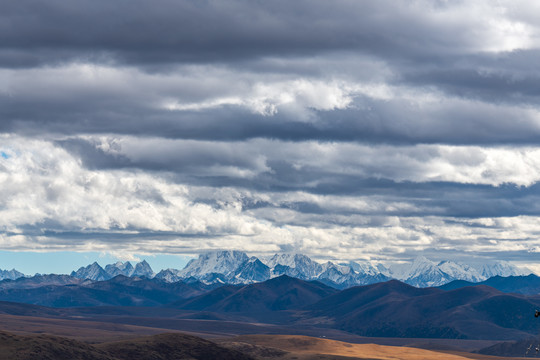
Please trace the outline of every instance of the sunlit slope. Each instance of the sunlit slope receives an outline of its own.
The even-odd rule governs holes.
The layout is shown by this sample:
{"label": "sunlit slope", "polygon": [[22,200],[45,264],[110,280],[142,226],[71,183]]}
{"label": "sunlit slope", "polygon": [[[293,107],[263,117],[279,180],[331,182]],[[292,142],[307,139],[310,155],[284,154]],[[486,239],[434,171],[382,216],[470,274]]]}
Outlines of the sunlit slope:
{"label": "sunlit slope", "polygon": [[[234,338],[234,342],[237,344],[245,343],[265,347],[278,349],[290,352],[289,356],[285,355],[268,357],[269,358],[276,358],[285,359],[297,357],[299,359],[317,359],[316,355],[325,355],[336,356],[336,359],[342,359],[342,357],[353,359],[402,360],[454,360],[477,359],[501,359],[497,357],[465,353],[464,354],[440,352],[408,347],[387,346],[371,344],[354,344],[333,340],[302,336],[284,335],[247,335]],[[330,359],[327,357],[321,357],[321,358]],[[267,357],[259,357],[264,359]],[[507,360],[511,358],[504,358]]]}

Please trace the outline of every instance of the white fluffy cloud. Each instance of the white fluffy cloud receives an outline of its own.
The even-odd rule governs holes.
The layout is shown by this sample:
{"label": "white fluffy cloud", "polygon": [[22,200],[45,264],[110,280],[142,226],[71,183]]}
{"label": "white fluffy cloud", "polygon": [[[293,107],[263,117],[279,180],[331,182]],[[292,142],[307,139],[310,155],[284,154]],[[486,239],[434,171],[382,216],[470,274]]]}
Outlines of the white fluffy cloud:
{"label": "white fluffy cloud", "polygon": [[[134,167],[160,168],[167,170],[181,169],[195,172],[201,176],[208,175],[252,178],[265,172],[272,173],[271,163],[277,161],[285,161],[298,171],[303,169],[322,173],[349,175],[365,178],[373,177],[387,179],[399,182],[405,181],[416,182],[448,182],[499,186],[506,183],[518,186],[529,186],[540,181],[540,149],[536,147],[497,147],[430,145],[400,146],[380,145],[376,146],[353,143],[319,142],[314,141],[290,142],[260,139],[243,142],[219,142],[149,138],[137,138],[128,136],[111,138],[105,137],[98,138],[88,137],[97,147],[114,156],[121,156],[129,159],[129,164]],[[221,169],[230,168],[232,172],[225,174]],[[314,178],[314,184],[318,181]]]}
{"label": "white fluffy cloud", "polygon": [[[91,171],[83,168],[79,159],[75,158],[65,151],[49,142],[5,136],[2,145],[3,153],[7,155],[1,158],[0,169],[1,198],[0,223],[5,235],[2,247],[20,246],[19,237],[13,237],[15,244],[9,243],[13,233],[29,237],[25,247],[47,248],[46,241],[32,245],[32,238],[41,239],[45,231],[93,233],[102,231],[123,233],[150,232],[172,232],[202,237],[220,235],[254,236],[271,228],[270,224],[241,214],[241,210],[233,205],[218,209],[206,204],[192,202],[189,197],[189,188],[184,185],[167,182],[162,178],[138,171]],[[150,249],[154,246],[149,243],[144,246]],[[27,233],[29,226],[35,230]],[[68,245],[77,247],[77,243]]]}
{"label": "white fluffy cloud", "polygon": [[[276,192],[227,187],[210,187],[175,183],[168,172],[147,172],[131,167],[120,170],[93,170],[85,168],[80,159],[51,141],[13,136],[2,136],[0,164],[0,209],[1,247],[5,249],[76,250],[135,253],[195,253],[205,249],[236,248],[255,253],[270,253],[282,250],[305,252],[319,259],[347,259],[370,258],[385,261],[430,248],[467,253],[536,252],[540,245],[534,234],[538,233],[537,218],[528,216],[464,219],[445,216],[414,216],[427,210],[407,199],[381,195],[320,195],[303,191]],[[234,161],[241,162],[242,152],[254,158],[265,155],[261,165],[257,160],[247,164],[251,171],[272,173],[272,157],[286,158],[298,167],[316,168],[322,172],[353,174],[359,178],[372,175],[375,168],[381,168],[377,173],[399,181],[431,181],[436,170],[438,180],[489,183],[494,185],[519,179],[521,185],[532,183],[537,173],[536,148],[524,150],[446,147],[434,146],[430,149],[381,147],[375,148],[351,144],[300,144],[258,140],[240,144],[198,143],[166,140],[147,162],[204,145],[208,153],[233,154]],[[118,138],[114,141],[103,137],[93,139],[94,145],[117,156],[125,156],[136,164],[156,143],[156,139]],[[383,167],[396,168],[398,163],[410,168],[405,178],[403,168],[392,171]],[[312,212],[299,208],[303,203],[320,210]],[[487,178],[485,172],[498,169]],[[252,208],[245,204],[262,204]]]}

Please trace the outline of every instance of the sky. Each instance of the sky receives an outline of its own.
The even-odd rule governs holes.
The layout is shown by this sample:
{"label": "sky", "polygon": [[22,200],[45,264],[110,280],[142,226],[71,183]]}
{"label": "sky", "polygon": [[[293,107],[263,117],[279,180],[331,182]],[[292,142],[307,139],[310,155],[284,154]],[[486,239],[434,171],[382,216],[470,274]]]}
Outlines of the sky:
{"label": "sky", "polygon": [[502,260],[540,272],[540,66],[540,3],[520,1],[334,0],[249,0],[21,0],[0,2],[0,268],[33,269],[39,262],[43,273],[54,271],[58,262],[75,269],[93,260],[155,260],[159,266],[181,268],[187,259],[205,251],[234,249],[257,255],[297,251],[318,260],[392,262],[409,261],[419,255],[438,260],[448,259],[468,263]]}

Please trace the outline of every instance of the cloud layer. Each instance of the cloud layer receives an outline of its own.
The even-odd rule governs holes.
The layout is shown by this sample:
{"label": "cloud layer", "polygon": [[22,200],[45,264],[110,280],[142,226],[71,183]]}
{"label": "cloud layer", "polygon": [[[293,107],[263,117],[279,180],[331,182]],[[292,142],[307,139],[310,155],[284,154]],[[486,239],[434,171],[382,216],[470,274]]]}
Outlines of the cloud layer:
{"label": "cloud layer", "polygon": [[48,1],[26,0],[0,5],[0,122],[1,248],[16,250],[58,250],[188,254],[211,249],[236,248],[257,253],[300,250],[316,258],[398,260],[409,259],[420,252],[459,259],[505,259],[528,265],[540,248],[537,231],[540,166],[540,73],[536,64],[540,48],[540,9],[522,1],[476,2],[416,1],[275,1],[266,3],[240,0],[212,1]]}

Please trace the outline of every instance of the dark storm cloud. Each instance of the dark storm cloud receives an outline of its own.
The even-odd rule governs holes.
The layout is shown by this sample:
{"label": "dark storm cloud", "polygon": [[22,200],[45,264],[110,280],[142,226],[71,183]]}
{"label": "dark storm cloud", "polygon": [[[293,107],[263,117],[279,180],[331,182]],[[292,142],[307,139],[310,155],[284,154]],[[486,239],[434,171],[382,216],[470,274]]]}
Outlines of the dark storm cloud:
{"label": "dark storm cloud", "polygon": [[[221,1],[118,1],[54,0],[46,2],[24,0],[2,4],[0,10],[0,66],[5,68],[0,78],[6,85],[0,87],[0,131],[36,136],[47,134],[111,133],[186,139],[234,141],[261,137],[297,141],[307,140],[413,144],[421,143],[468,144],[535,144],[540,132],[537,113],[532,112],[540,101],[539,74],[534,65],[538,49],[486,52],[482,46],[504,42],[506,34],[490,33],[490,19],[500,13],[494,10],[479,20],[473,16],[491,8],[474,7],[466,16],[464,3],[365,1],[284,1],[260,2],[239,0]],[[303,93],[320,92],[319,98],[331,98],[314,84],[312,89],[302,89],[291,102],[298,106],[289,112],[264,93],[253,99],[249,98],[262,83],[278,94],[288,87],[277,83],[300,78],[326,83],[335,79],[350,81],[350,85],[380,83],[395,89],[391,95],[381,98],[353,90],[344,96],[351,100],[348,105],[317,107],[317,100],[304,104],[300,102]],[[266,114],[254,111],[252,103],[226,103],[205,107],[204,103],[231,98],[243,100],[267,101],[278,113]],[[111,74],[93,79],[93,69],[77,68],[74,64],[103,65]],[[194,106],[194,110],[165,110],[163,104],[167,99]],[[409,98],[433,95],[439,98],[426,104]],[[301,119],[307,112],[313,121]]]}
{"label": "dark storm cloud", "polygon": [[[320,195],[335,195],[343,197],[354,203],[354,199],[362,198],[383,201],[387,203],[400,202],[411,206],[407,208],[396,208],[382,207],[378,209],[368,208],[364,209],[348,208],[341,209],[325,208],[324,204],[307,204],[303,202],[296,202],[279,204],[282,208],[293,209],[299,213],[324,214],[319,222],[336,221],[330,217],[336,215],[350,216],[354,215],[377,216],[436,216],[462,218],[468,218],[528,216],[540,216],[540,188],[536,185],[527,190],[517,188],[513,186],[502,187],[471,185],[463,185],[452,183],[397,183],[393,181],[374,179],[361,179],[343,176],[326,176],[331,179],[322,178],[320,186],[313,188],[296,186],[292,185],[288,187],[267,185],[254,188],[260,191],[266,190],[279,191],[294,191],[298,190]],[[239,186],[239,184],[230,182],[228,186]],[[266,183],[257,178],[260,186]],[[350,220],[344,219],[338,222],[346,223]]]}
{"label": "dark storm cloud", "polygon": [[149,147],[144,147],[140,152],[132,153],[137,150],[132,148],[131,158],[117,151],[114,147],[118,145],[118,151],[123,149],[112,140],[106,147],[112,147],[112,152],[105,152],[94,144],[82,139],[67,139],[55,142],[82,160],[87,168],[94,169],[141,169],[145,171],[165,171],[194,176],[209,177],[219,174],[219,170],[213,170],[218,174],[213,174],[213,171],[208,171],[212,166],[229,167],[251,171],[256,171],[265,164],[260,162],[256,154],[251,154],[247,152],[245,147],[231,147],[226,144],[199,142],[183,142],[171,146],[156,138]]}
{"label": "dark storm cloud", "polygon": [[[419,56],[434,55],[471,42],[464,31],[460,31],[459,24],[452,24],[426,36],[426,31],[434,26],[431,19],[419,17],[415,7],[407,4],[383,1],[369,2],[342,1],[329,3],[324,1],[274,1],[270,2],[235,0],[231,1],[180,1],[164,0],[149,2],[140,0],[132,1],[77,0],[68,2],[56,0],[46,2],[25,0],[1,4],[0,41],[3,45],[0,54],[0,63],[6,66],[36,66],[61,63],[66,61],[110,59],[110,61],[138,64],[153,64],[188,61],[215,61],[272,55],[314,54],[320,51],[351,49],[359,49],[374,53]],[[426,3],[427,11],[445,10],[434,3]],[[383,15],[388,21],[381,21]]]}
{"label": "dark storm cloud", "polygon": [[[361,2],[342,0],[330,3],[322,1],[285,1],[257,2],[240,0],[220,1],[102,1],[75,0],[68,3],[60,0],[47,1],[24,0],[2,4],[0,10],[0,64],[3,68],[20,68],[38,66],[60,66],[73,62],[103,64],[113,66],[128,64],[143,67],[149,71],[174,71],[174,65],[180,63],[225,63],[232,67],[255,69],[259,72],[276,71],[276,65],[261,60],[272,58],[292,59],[304,57],[303,62],[310,58],[347,57],[352,54],[369,56],[386,64],[397,82],[409,86],[432,86],[453,95],[499,102],[536,104],[538,100],[538,70],[531,66],[538,57],[538,49],[525,49],[513,51],[487,52],[481,47],[487,44],[499,45],[505,42],[509,31],[493,34],[489,27],[501,20],[489,18],[501,13],[489,8],[473,7],[471,14],[460,16],[458,11],[469,10],[460,3],[410,2],[369,1]],[[325,64],[323,73],[334,72],[333,66],[343,66],[335,63]],[[486,21],[472,21],[475,14],[484,15]],[[286,73],[295,68],[282,68],[277,72]],[[292,71],[301,74],[305,65]],[[493,10],[492,14],[481,14],[487,10]],[[347,68],[349,74],[357,70]]]}
{"label": "dark storm cloud", "polygon": [[0,115],[3,120],[0,126],[2,132],[14,132],[33,136],[48,133],[69,135],[81,133],[94,134],[109,133],[184,139],[234,141],[258,138],[264,138],[300,141],[315,139],[322,141],[353,141],[379,143],[410,144],[424,143],[441,144],[536,144],[540,133],[535,115],[526,109],[493,106],[488,104],[459,103],[451,101],[447,103],[441,102],[421,108],[404,100],[377,100],[366,98],[357,98],[356,105],[349,109],[312,112],[317,121],[308,122],[300,120],[294,114],[280,113],[270,116],[258,114],[239,106],[223,106],[218,108],[199,111],[175,111],[150,109],[132,99],[107,99],[91,101],[84,97],[70,101],[59,99],[48,100],[0,97]]}
{"label": "dark storm cloud", "polygon": [[438,63],[433,63],[428,66],[405,67],[401,68],[401,82],[409,86],[434,86],[449,95],[470,99],[475,99],[490,103],[519,104],[533,106],[537,106],[540,96],[540,73],[537,67],[533,65],[540,56],[540,51],[536,49],[523,50],[502,54],[480,54],[457,58],[451,57]]}

